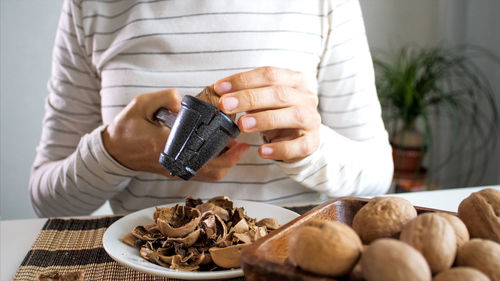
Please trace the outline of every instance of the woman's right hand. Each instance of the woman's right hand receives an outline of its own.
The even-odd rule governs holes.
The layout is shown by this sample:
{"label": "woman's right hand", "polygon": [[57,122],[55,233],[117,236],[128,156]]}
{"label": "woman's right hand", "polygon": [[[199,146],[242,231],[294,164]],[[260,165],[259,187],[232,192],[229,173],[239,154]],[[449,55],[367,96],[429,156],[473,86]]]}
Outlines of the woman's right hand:
{"label": "woman's right hand", "polygon": [[169,173],[158,163],[159,155],[163,151],[169,132],[169,128],[165,127],[158,121],[153,119],[154,114],[160,107],[164,107],[172,112],[177,113],[181,107],[181,96],[175,89],[169,89],[156,92],[139,95],[132,100],[114,119],[103,132],[102,135],[104,146],[110,155],[122,165],[133,170],[157,173],[168,175]]}
{"label": "woman's right hand", "polygon": [[[102,133],[103,142],[105,148],[112,157],[122,165],[132,170],[150,172],[164,175],[170,177],[170,172],[161,166],[158,161],[159,157],[165,146],[170,130],[158,121],[154,119],[154,114],[159,108],[163,107],[177,114],[181,107],[181,97],[177,90],[173,89],[168,89],[160,91],[141,95],[134,98],[114,119]],[[207,181],[217,181],[223,178],[232,167],[235,166],[241,157],[248,149],[248,144],[242,143],[231,142],[227,151],[214,159],[197,172],[196,179]]]}

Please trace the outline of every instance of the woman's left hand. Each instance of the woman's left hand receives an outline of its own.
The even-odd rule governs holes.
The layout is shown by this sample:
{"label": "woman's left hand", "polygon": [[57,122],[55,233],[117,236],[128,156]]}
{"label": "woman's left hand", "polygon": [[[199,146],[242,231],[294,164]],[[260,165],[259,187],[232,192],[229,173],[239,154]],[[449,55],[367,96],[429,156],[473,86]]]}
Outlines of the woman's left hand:
{"label": "woman's left hand", "polygon": [[260,146],[259,153],[263,158],[290,162],[294,162],[309,156],[318,148],[320,141],[319,132],[321,117],[317,110],[318,96],[308,90],[305,75],[299,72],[272,67],[262,67],[246,72],[239,73],[217,81],[214,86],[216,93],[221,96],[218,107],[227,114],[248,112],[239,118],[238,123],[239,128],[243,133],[254,132],[261,132],[266,140],[266,144]]}

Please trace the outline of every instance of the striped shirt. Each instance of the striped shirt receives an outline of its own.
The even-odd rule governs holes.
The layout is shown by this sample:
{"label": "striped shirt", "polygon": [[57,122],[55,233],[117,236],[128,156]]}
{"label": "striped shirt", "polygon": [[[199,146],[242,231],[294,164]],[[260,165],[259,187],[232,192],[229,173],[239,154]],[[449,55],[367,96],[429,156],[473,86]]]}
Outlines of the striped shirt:
{"label": "striped shirt", "polygon": [[[154,205],[180,201],[187,195],[204,199],[219,195],[226,195],[233,199],[254,200],[279,204],[293,204],[320,193],[330,196],[380,194],[386,192],[391,182],[393,167],[388,136],[381,118],[381,111],[375,88],[373,68],[358,0],[221,0],[217,1],[187,0],[146,0],[136,1],[102,0],[66,0],[63,6],[54,46],[52,70],[48,87],[41,139],[37,149],[30,180],[30,194],[34,210],[41,216],[87,215],[108,200],[115,213],[126,213]],[[299,71],[306,75],[309,89],[319,96],[319,111],[322,118],[320,147],[311,155],[295,163],[285,163],[259,158],[257,151],[263,140],[258,133],[240,134],[239,141],[250,143],[250,150],[222,180],[215,183],[167,178],[161,175],[130,170],[113,159],[104,148],[100,134],[119,112],[137,95],[167,88],[176,88],[184,95],[193,95],[223,77],[262,66],[271,66]]]}

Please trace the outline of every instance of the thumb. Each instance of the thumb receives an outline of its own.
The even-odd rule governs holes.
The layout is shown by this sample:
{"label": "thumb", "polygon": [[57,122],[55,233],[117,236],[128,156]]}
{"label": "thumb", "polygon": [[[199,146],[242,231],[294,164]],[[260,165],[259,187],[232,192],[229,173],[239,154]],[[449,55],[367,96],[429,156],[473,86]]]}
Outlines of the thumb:
{"label": "thumb", "polygon": [[241,143],[236,143],[236,142],[229,145],[228,146],[228,150],[226,151],[216,158],[216,159],[221,162],[226,164],[224,165],[236,165],[236,164],[245,153],[248,152],[249,148],[250,148],[249,144],[243,142]]}
{"label": "thumb", "polygon": [[136,108],[141,111],[141,114],[145,115],[146,119],[152,120],[153,115],[156,111],[162,107],[167,109],[172,112],[176,113],[180,110],[181,106],[181,101],[182,97],[176,89],[167,89],[159,91],[145,94],[136,97]]}

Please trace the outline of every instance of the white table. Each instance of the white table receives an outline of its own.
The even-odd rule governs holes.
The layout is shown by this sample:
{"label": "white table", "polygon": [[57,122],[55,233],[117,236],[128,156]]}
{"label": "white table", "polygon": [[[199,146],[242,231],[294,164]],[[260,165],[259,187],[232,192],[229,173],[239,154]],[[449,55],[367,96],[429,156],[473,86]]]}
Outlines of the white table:
{"label": "white table", "polygon": [[[47,219],[25,219],[21,220],[12,220],[0,221],[0,280],[12,280],[18,268],[26,254],[30,249],[42,227]],[[416,206],[432,208],[456,212],[461,201],[473,192],[486,188],[494,188],[500,190],[500,184],[495,186],[475,187],[468,188],[452,189],[406,193],[390,194],[388,195],[402,197],[408,200]],[[313,198],[311,202],[303,202],[310,204],[319,204],[321,202]]]}

